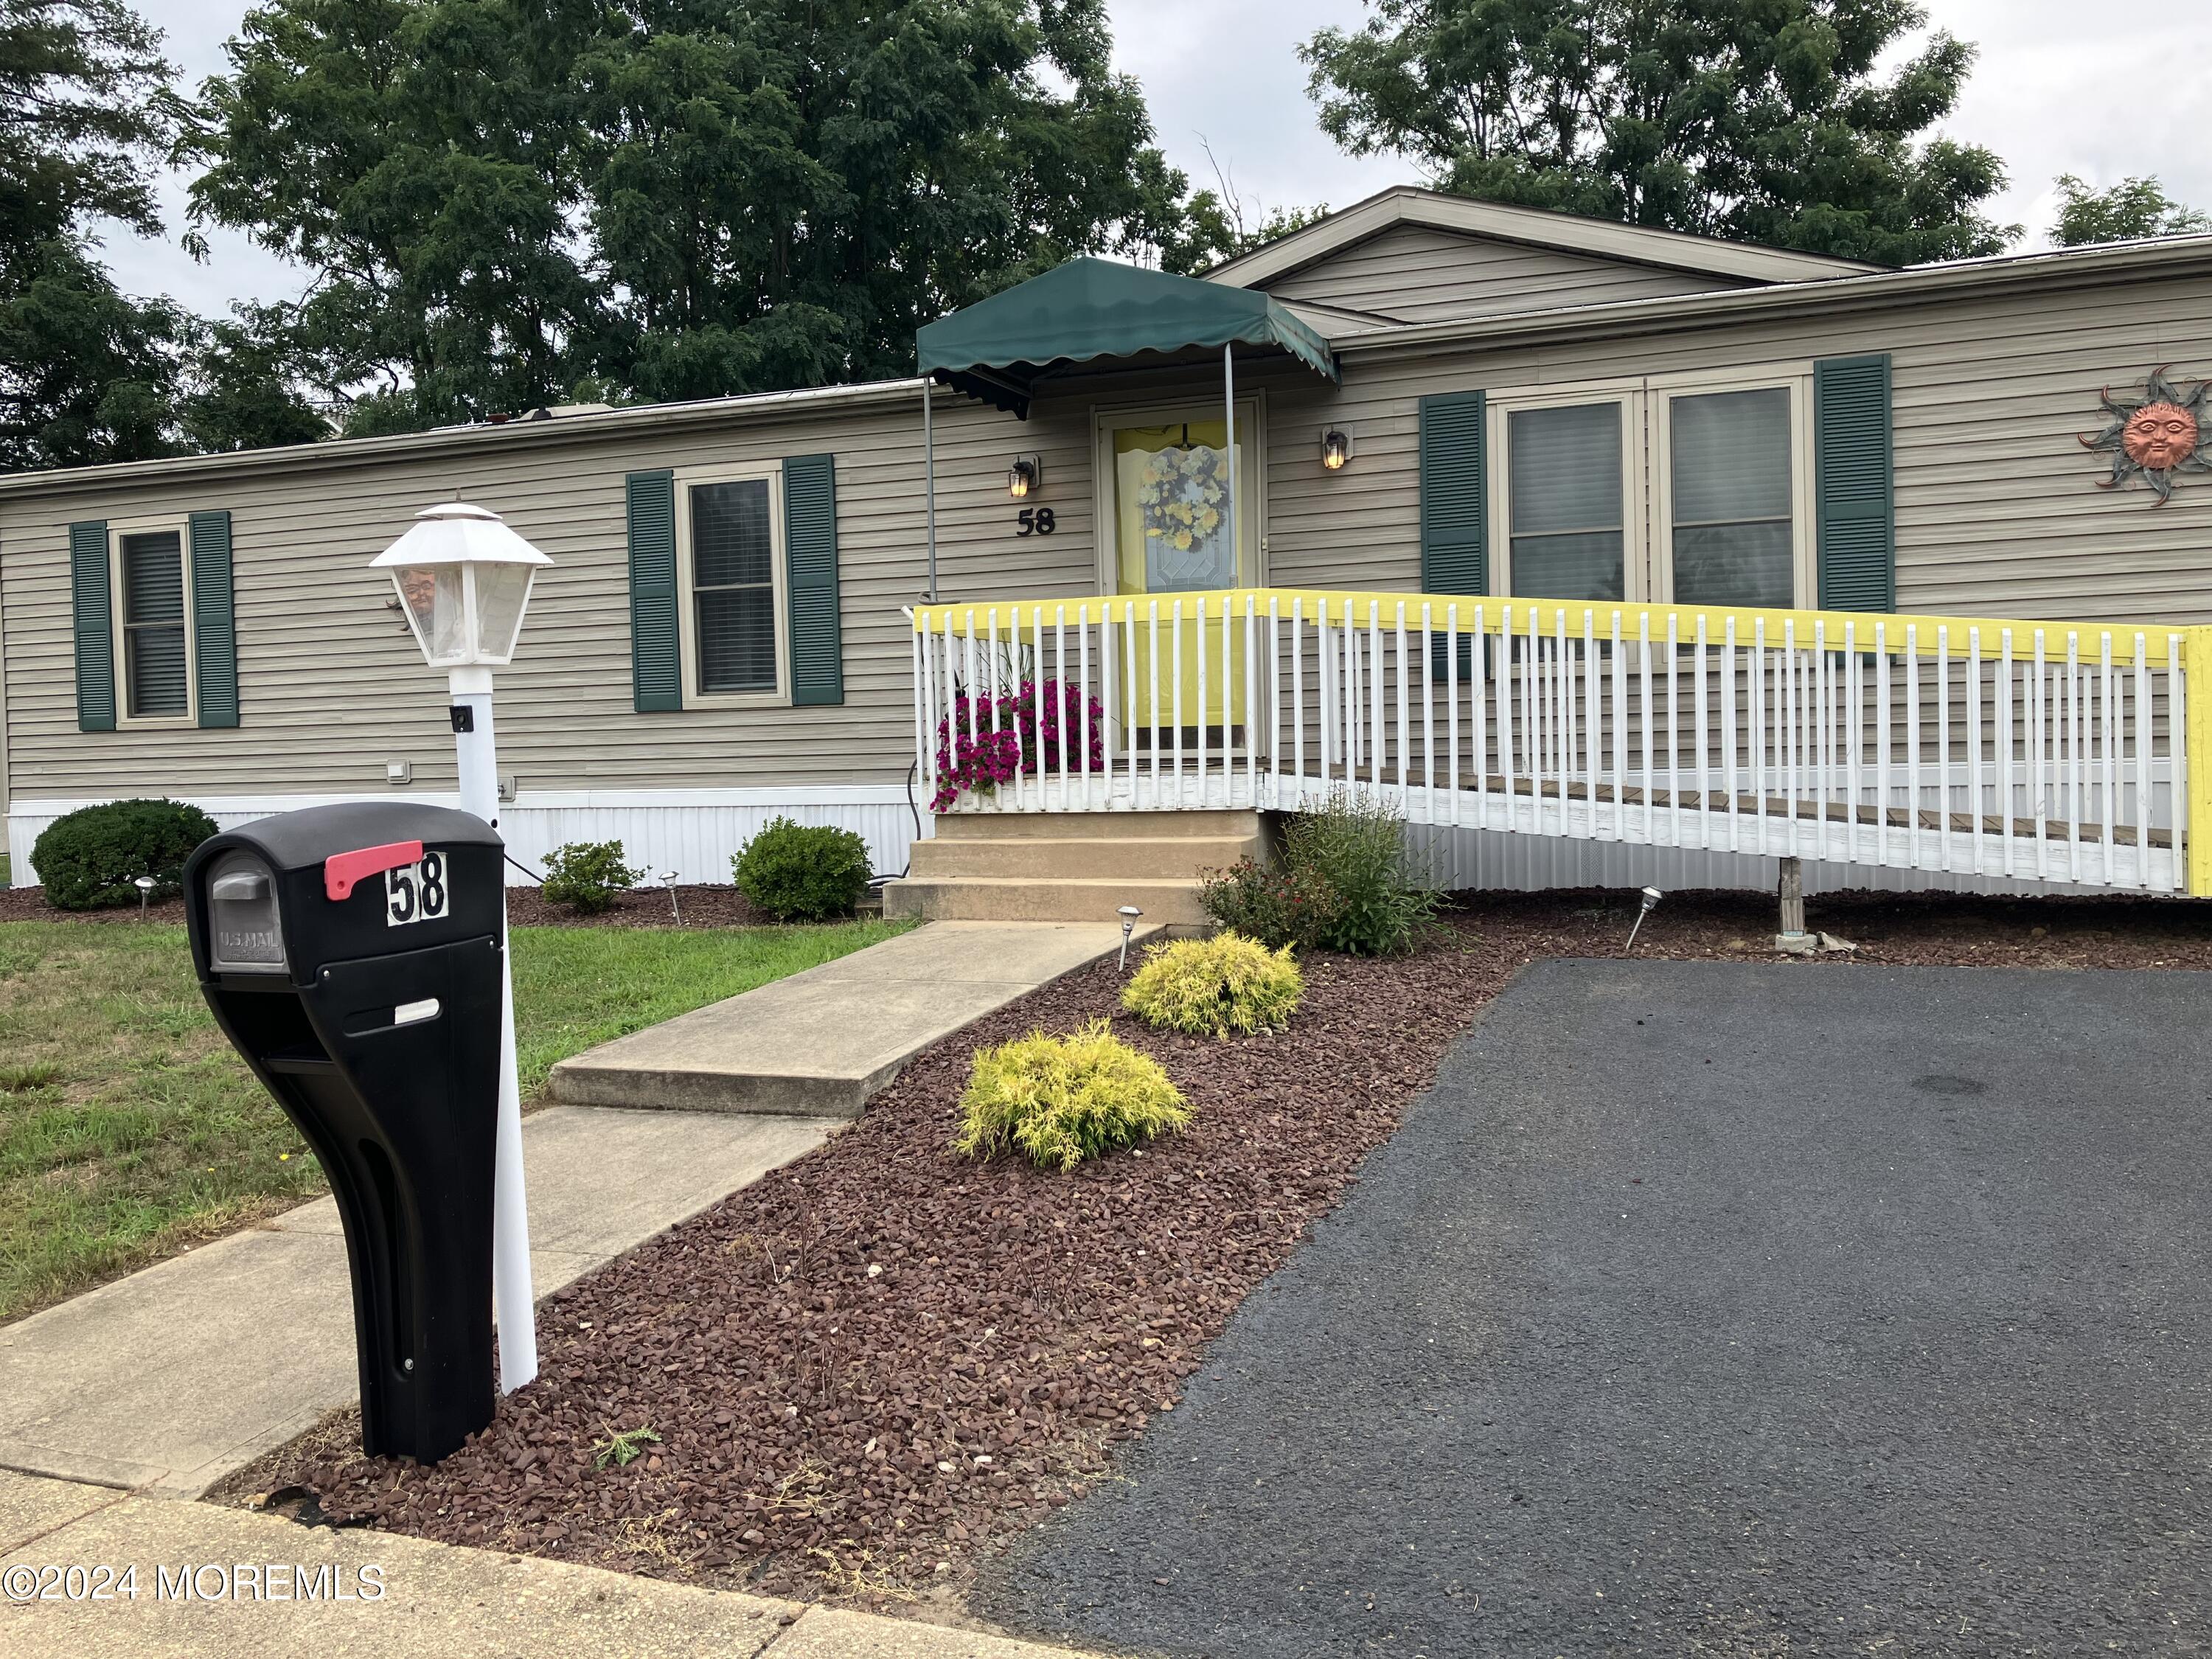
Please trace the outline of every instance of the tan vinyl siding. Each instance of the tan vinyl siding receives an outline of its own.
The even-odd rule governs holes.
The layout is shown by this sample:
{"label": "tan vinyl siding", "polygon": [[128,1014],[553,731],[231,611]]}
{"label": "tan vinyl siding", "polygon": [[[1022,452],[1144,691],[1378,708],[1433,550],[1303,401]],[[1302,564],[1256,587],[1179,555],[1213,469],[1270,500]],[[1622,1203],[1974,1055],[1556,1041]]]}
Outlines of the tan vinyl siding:
{"label": "tan vinyl siding", "polygon": [[[2212,623],[2212,477],[2186,477],[2163,507],[2139,483],[2112,492],[2096,488],[2104,462],[2076,441],[2101,428],[2097,389],[2108,384],[2118,397],[2161,362],[2176,379],[2212,378],[2212,284],[2169,280],[2033,297],[1966,298],[1839,318],[1785,319],[1583,343],[1427,351],[1417,357],[1353,357],[1340,389],[1290,377],[1271,384],[1270,568],[1277,582],[1409,587],[1418,581],[1417,399],[1425,392],[1516,387],[1804,362],[1819,356],[1884,351],[1893,354],[1899,608],[1989,615]],[[1358,459],[1339,475],[1320,471],[1309,435],[1328,421],[1348,422],[1357,433]]]}
{"label": "tan vinyl siding", "polygon": [[1496,314],[1543,307],[1585,305],[1711,291],[1741,285],[1709,274],[1668,270],[1494,240],[1419,226],[1401,225],[1262,286],[1276,298],[1350,307],[1412,323]]}
{"label": "tan vinyl siding", "polygon": [[[155,791],[213,795],[382,791],[386,760],[411,760],[420,787],[452,787],[443,677],[427,671],[367,565],[423,505],[461,495],[500,510],[556,560],[532,608],[516,665],[499,674],[501,763],[527,790],[897,784],[910,758],[909,635],[901,613],[925,581],[919,391],[907,397],[593,434],[588,416],[573,431],[465,450],[424,447],[362,465],[310,455],[276,470],[90,482],[0,498],[0,623],[11,793],[17,800]],[[1341,387],[1283,362],[1239,361],[1238,390],[1261,398],[1267,439],[1266,548],[1269,579],[1279,584],[1410,590],[1419,583],[1418,401],[1423,394],[1806,363],[1816,357],[1887,350],[1893,358],[1899,605],[1911,611],[2212,623],[2212,477],[2187,476],[2163,507],[2142,488],[2096,489],[2103,462],[2075,441],[2100,427],[2096,390],[2134,386],[2156,364],[2184,380],[2212,376],[2212,283],[2165,278],[2007,296],[1967,294],[1831,317],[1770,317],[1613,338],[1346,351]],[[829,708],[702,708],[641,716],[631,708],[623,479],[633,469],[770,459],[827,450],[836,455],[846,703]],[[241,727],[76,730],[66,525],[219,507],[233,513]],[[1079,595],[1097,592],[1091,444],[1097,407],[1218,399],[1218,371],[1186,367],[1066,383],[1023,422],[944,394],[937,421],[940,593],[951,599]],[[1054,535],[1018,538],[1005,472],[1019,453],[1039,453]],[[1357,458],[1335,475],[1318,465],[1318,433],[1334,422],[1353,428]]]}
{"label": "tan vinyl siding", "polygon": [[[4,648],[12,793],[19,799],[135,792],[239,794],[383,790],[387,760],[411,761],[417,788],[453,787],[444,677],[428,670],[388,600],[389,580],[367,567],[422,506],[459,496],[497,509],[556,561],[538,582],[514,665],[498,673],[501,763],[528,788],[899,782],[911,756],[908,628],[899,609],[921,595],[925,573],[919,392],[898,403],[713,431],[519,444],[509,453],[453,459],[429,453],[338,471],[307,465],[241,479],[176,479],[0,501],[0,648]],[[826,450],[836,453],[846,702],[831,708],[696,708],[641,716],[631,706],[624,474],[635,469],[769,459]],[[94,515],[119,520],[211,507],[232,511],[241,727],[81,732],[76,729],[66,543],[68,521]],[[1003,580],[1014,521],[1003,477],[1012,448],[990,411],[947,404],[938,423],[945,579],[959,581],[986,559]],[[1061,591],[1090,577],[1088,511],[1064,503],[1057,537],[1028,540],[1029,591]],[[1083,463],[1079,448],[1046,454],[1063,476]]]}

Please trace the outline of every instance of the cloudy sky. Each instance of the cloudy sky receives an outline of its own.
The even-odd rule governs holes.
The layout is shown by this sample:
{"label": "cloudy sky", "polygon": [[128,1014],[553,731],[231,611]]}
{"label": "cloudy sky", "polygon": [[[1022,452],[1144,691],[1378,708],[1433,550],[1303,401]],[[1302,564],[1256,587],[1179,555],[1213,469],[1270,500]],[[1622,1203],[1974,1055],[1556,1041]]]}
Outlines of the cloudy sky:
{"label": "cloudy sky", "polygon": [[[2206,96],[2191,82],[2190,68],[2212,63],[2212,8],[2166,7],[2153,27],[2116,27],[2100,5],[2080,0],[1923,0],[1936,23],[1979,46],[1982,58],[1948,131],[1958,138],[1992,145],[2007,161],[2014,182],[1994,216],[2039,232],[2051,217],[2051,179],[2069,171],[2104,185],[2129,173],[2155,173],[2180,200],[2212,207],[2212,148],[2199,141]],[[1142,82],[1167,155],[1200,183],[1211,182],[1217,161],[1249,206],[1348,203],[1413,174],[1401,161],[1345,157],[1315,125],[1297,46],[1319,27],[1363,15],[1355,0],[1109,0],[1121,66]],[[234,298],[290,298],[301,289],[300,274],[230,233],[214,233],[210,262],[196,265],[176,244],[184,219],[180,184],[170,190],[170,238],[154,243],[119,232],[107,238],[108,255],[127,291],[171,294],[202,312],[219,312]],[[245,0],[138,0],[168,31],[167,52],[191,85],[223,67],[222,48],[246,9]]]}

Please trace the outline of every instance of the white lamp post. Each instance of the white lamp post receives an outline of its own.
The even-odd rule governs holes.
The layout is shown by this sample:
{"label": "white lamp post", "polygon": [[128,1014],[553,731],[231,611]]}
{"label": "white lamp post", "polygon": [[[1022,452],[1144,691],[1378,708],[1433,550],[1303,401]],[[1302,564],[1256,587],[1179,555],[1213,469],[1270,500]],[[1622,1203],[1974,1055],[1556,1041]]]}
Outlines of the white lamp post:
{"label": "white lamp post", "polygon": [[[499,805],[492,704],[492,669],[510,662],[537,570],[552,562],[488,509],[454,501],[425,509],[406,533],[371,562],[392,574],[403,611],[430,666],[448,669],[461,807],[497,827]],[[502,887],[502,1024],[494,1194],[494,1297],[499,1329],[501,1391],[512,1392],[532,1380],[538,1370],[522,1155],[511,967],[507,952]]]}

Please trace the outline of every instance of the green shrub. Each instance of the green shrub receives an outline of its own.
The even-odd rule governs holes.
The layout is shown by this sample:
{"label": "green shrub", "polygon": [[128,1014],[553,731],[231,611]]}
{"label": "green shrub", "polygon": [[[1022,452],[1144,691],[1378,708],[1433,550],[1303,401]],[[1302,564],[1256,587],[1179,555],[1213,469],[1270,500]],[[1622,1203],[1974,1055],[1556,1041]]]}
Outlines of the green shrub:
{"label": "green shrub", "polygon": [[58,818],[37,838],[31,859],[49,903],[59,908],[82,910],[139,902],[136,878],[150,875],[156,884],[151,896],[158,901],[179,892],[182,867],[192,850],[218,832],[216,824],[196,805],[165,799],[131,799],[82,808]]}
{"label": "green shrub", "polygon": [[1285,861],[1266,865],[1247,857],[1227,869],[1201,873],[1199,902],[1208,916],[1223,927],[1276,950],[1287,946],[1305,949],[1318,944],[1336,903],[1335,896],[1312,871],[1291,867]]}
{"label": "green shrub", "polygon": [[1084,1159],[1186,1127],[1191,1116],[1182,1097],[1158,1062],[1109,1035],[1106,1021],[1097,1020],[1068,1038],[1048,1038],[1040,1032],[977,1053],[961,1104],[963,1121],[954,1150],[976,1158],[1016,1150],[1042,1167],[1066,1172]]}
{"label": "green shrub", "polygon": [[807,826],[780,816],[769,821],[732,860],[735,883],[749,901],[780,920],[817,921],[849,914],[866,891],[872,872],[865,842],[856,833],[831,826]]}
{"label": "green shrub", "polygon": [[1221,1037],[1283,1028],[1303,994],[1303,976],[1287,945],[1273,951],[1250,939],[1226,931],[1209,939],[1188,939],[1148,946],[1143,963],[1124,989],[1121,1006],[1152,1027]]}
{"label": "green shrub", "polygon": [[565,904],[585,915],[604,913],[647,872],[624,865],[623,842],[617,840],[597,843],[569,843],[558,848],[547,858],[541,893],[548,901]]}
{"label": "green shrub", "polygon": [[1433,922],[1438,898],[1433,892],[1415,884],[1409,867],[1402,821],[1385,801],[1340,787],[1321,809],[1293,818],[1284,831],[1284,855],[1286,865],[1323,884],[1334,899],[1318,931],[1319,945],[1352,954],[1384,955],[1409,952]]}

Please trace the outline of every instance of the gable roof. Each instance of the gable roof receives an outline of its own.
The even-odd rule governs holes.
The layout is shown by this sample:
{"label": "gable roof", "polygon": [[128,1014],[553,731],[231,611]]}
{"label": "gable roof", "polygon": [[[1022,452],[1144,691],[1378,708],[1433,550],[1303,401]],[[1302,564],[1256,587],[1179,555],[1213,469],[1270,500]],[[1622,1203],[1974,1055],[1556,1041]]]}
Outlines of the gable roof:
{"label": "gable roof", "polygon": [[1400,225],[1411,224],[1480,238],[1705,275],[1726,282],[1762,283],[1811,281],[1880,271],[1887,267],[1554,212],[1480,202],[1412,186],[1397,186],[1325,217],[1205,273],[1205,280],[1240,287],[1262,287]]}

